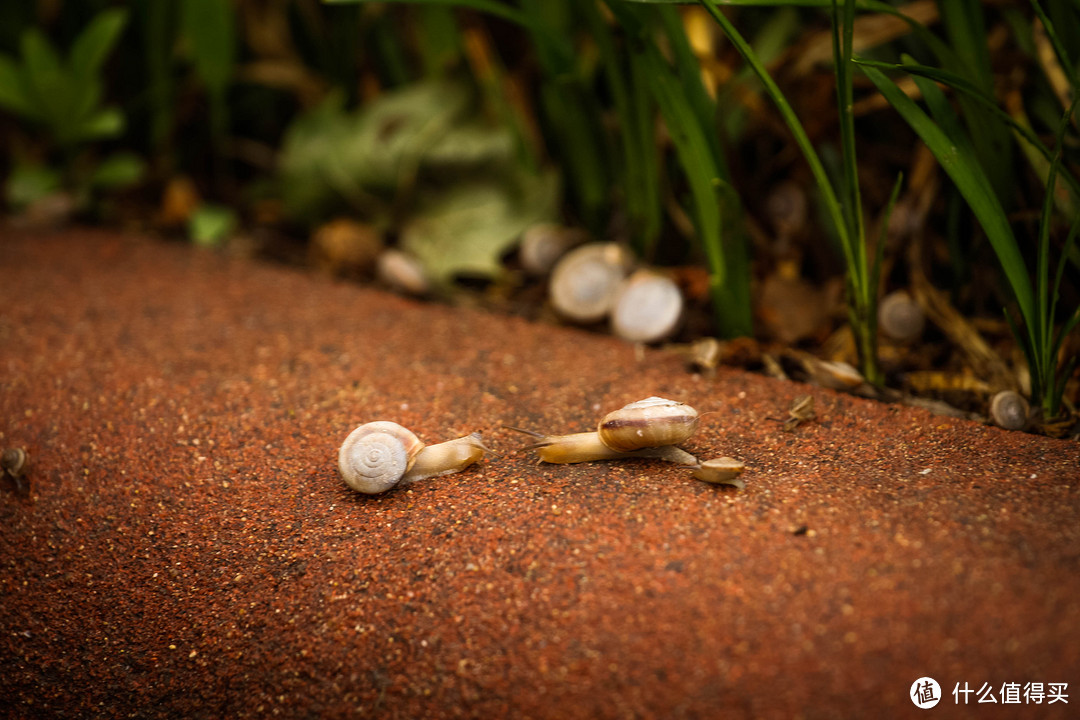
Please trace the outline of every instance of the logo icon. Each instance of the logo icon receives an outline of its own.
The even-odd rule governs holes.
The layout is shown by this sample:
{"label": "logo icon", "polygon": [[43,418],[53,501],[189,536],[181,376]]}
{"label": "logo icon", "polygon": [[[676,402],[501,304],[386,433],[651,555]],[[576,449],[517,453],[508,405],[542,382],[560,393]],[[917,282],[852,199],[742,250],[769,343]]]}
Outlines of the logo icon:
{"label": "logo icon", "polygon": [[939,683],[931,677],[921,677],[912,684],[909,695],[914,705],[922,709],[928,709],[934,707],[940,702],[941,696],[941,689]]}

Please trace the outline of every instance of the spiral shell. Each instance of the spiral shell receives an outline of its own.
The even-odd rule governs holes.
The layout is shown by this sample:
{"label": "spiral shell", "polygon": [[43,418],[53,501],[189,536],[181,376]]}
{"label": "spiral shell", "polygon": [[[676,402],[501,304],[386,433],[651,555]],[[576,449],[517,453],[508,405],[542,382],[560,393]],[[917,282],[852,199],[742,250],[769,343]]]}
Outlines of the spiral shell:
{"label": "spiral shell", "polygon": [[610,448],[622,452],[628,452],[648,447],[658,447],[678,444],[689,438],[697,429],[699,421],[698,411],[686,404],[654,396],[627,405],[605,416],[599,423],[597,431],[603,443]]}
{"label": "spiral shell", "polygon": [[362,493],[373,494],[384,492],[397,484],[411,467],[424,444],[409,430],[396,423],[388,421],[375,421],[360,426],[353,430],[340,448],[338,462],[339,471],[344,481],[353,489]]}
{"label": "spiral shell", "polygon": [[7,473],[16,480],[25,474],[28,461],[28,453],[22,448],[13,447],[4,449],[0,457],[0,469]]}
{"label": "spiral shell", "polygon": [[1022,430],[1027,426],[1030,416],[1030,406],[1023,396],[1013,390],[1000,391],[992,397],[990,408],[990,413],[994,423],[1003,428],[1010,430]]}
{"label": "spiral shell", "polygon": [[925,324],[925,315],[921,306],[905,291],[901,290],[889,294],[881,300],[878,310],[878,321],[881,331],[890,338],[900,342],[913,342],[923,335]]}

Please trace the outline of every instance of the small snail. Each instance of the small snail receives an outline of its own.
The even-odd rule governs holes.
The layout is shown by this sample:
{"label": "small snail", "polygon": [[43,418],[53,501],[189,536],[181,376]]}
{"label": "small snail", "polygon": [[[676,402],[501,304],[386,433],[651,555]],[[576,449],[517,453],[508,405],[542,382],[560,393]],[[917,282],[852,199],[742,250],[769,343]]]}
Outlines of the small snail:
{"label": "small snail", "polygon": [[923,333],[925,326],[925,314],[921,306],[905,290],[899,290],[885,296],[880,302],[878,309],[878,321],[879,327],[884,334],[897,341],[906,343],[916,341]]}
{"label": "small snail", "polygon": [[674,446],[686,440],[696,431],[699,421],[698,411],[686,404],[657,397],[651,397],[628,405],[605,416],[600,422],[596,431],[563,435],[548,435],[512,428],[538,438],[539,442],[527,447],[537,451],[538,458],[544,462],[561,464],[625,458],[654,458],[687,465],[697,465],[696,457]]}
{"label": "small snail", "polygon": [[342,478],[352,489],[365,494],[381,493],[399,484],[457,472],[482,459],[487,451],[478,433],[427,447],[409,430],[396,423],[388,421],[376,421],[359,426],[349,434],[339,451],[338,466]]}
{"label": "small snail", "polygon": [[1030,407],[1025,398],[1013,390],[1007,390],[996,393],[991,400],[990,413],[994,423],[1005,429],[1012,430],[1023,430],[1028,424],[1030,417]]}
{"label": "small snail", "polygon": [[692,476],[697,479],[712,484],[732,485],[741,489],[745,489],[745,482],[739,477],[745,469],[745,465],[740,461],[730,457],[723,457],[702,462],[692,470]]}
{"label": "small snail", "polygon": [[10,476],[14,482],[17,489],[21,491],[22,485],[20,478],[25,475],[28,468],[29,456],[27,452],[22,448],[13,447],[4,449],[0,457],[0,471]]}

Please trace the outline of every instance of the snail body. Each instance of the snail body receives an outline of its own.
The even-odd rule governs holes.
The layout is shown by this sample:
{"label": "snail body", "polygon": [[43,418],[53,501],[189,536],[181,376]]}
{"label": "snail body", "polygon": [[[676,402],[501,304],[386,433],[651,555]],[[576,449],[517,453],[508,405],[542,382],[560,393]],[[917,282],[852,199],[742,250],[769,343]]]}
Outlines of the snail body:
{"label": "snail body", "polygon": [[339,450],[338,463],[339,473],[347,485],[356,491],[367,494],[378,494],[400,484],[457,472],[482,459],[487,451],[478,433],[434,445],[426,445],[407,429],[396,423],[388,421],[376,421],[359,426],[349,434]]}
{"label": "snail body", "polygon": [[657,397],[652,397],[628,405],[605,416],[600,422],[596,431],[561,435],[547,435],[523,431],[538,438],[538,442],[528,447],[535,450],[539,459],[544,462],[562,464],[626,458],[653,458],[686,465],[697,465],[697,458],[674,445],[688,439],[697,429],[699,417],[695,409],[685,404]]}
{"label": "snail body", "polygon": [[745,488],[745,482],[739,477],[745,469],[744,463],[731,457],[723,457],[704,461],[691,472],[694,478],[710,484],[719,485],[732,485],[741,489]]}

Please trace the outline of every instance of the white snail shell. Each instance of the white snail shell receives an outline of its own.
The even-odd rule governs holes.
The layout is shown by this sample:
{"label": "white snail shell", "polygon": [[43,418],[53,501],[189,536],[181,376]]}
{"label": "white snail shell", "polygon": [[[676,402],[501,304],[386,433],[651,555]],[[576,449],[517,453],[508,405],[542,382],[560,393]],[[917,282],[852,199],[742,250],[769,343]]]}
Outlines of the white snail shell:
{"label": "white snail shell", "polygon": [[487,451],[478,433],[434,445],[426,446],[410,431],[396,423],[388,421],[375,421],[358,427],[348,436],[339,451],[338,467],[342,478],[352,489],[367,494],[381,493],[399,484],[457,472],[482,459]]}
{"label": "white snail shell", "polygon": [[616,243],[591,243],[572,250],[560,259],[554,268],[550,279],[549,292],[551,303],[560,315],[575,322],[588,323],[601,320],[610,312],[615,295],[632,263],[632,257],[626,249]]}
{"label": "white snail shell", "polygon": [[699,421],[699,413],[687,404],[654,396],[627,405],[606,415],[598,425],[597,431],[603,443],[614,450],[628,452],[644,448],[678,444],[688,439],[697,429]]}
{"label": "white snail shell", "polygon": [[431,290],[431,286],[423,267],[418,260],[402,251],[390,248],[383,251],[378,257],[376,263],[376,274],[379,280],[396,290],[410,295],[421,296],[425,295]]}
{"label": "white snail shell", "polygon": [[366,494],[374,494],[383,492],[398,484],[415,462],[417,455],[425,446],[412,432],[396,423],[388,421],[376,421],[359,426],[350,433],[339,450],[338,467],[343,480],[353,489]]}
{"label": "white snail shell", "polygon": [[638,270],[621,285],[614,300],[611,315],[612,330],[617,336],[632,342],[650,343],[659,341],[674,333],[679,324],[683,314],[684,303],[682,294],[675,282],[667,277],[648,270]]}

